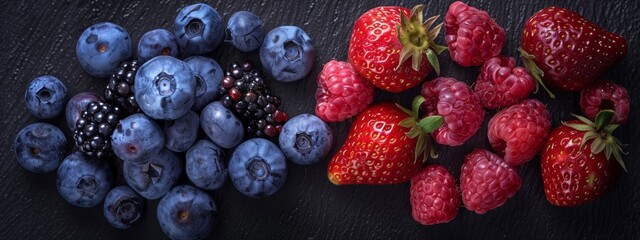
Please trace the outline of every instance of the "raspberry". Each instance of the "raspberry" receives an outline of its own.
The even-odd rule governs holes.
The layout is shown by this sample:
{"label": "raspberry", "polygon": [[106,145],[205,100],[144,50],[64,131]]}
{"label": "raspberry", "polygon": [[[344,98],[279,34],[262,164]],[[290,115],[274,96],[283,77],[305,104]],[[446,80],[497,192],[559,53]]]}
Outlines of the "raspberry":
{"label": "raspberry", "polygon": [[316,115],[323,120],[327,122],[336,122],[344,120],[354,116],[363,111],[373,101],[374,91],[374,86],[355,72],[350,63],[333,60],[324,65],[323,69],[317,78],[318,86],[316,93]]}
{"label": "raspberry", "polygon": [[520,67],[516,67],[516,61],[513,57],[500,56],[489,59],[485,62],[482,67],[479,75],[474,86],[474,90],[477,94],[483,106],[488,109],[494,109],[509,106],[521,100],[526,98],[535,90],[536,84],[535,80],[528,74],[524,68]]}
{"label": "raspberry", "polygon": [[465,157],[460,176],[460,186],[462,194],[462,200],[464,205],[469,211],[473,211],[479,214],[483,214],[502,205],[520,189],[521,185],[521,180],[517,173],[515,168],[510,166],[497,155],[486,150],[480,149],[476,149]]}
{"label": "raspberry", "polygon": [[426,112],[426,115],[441,115],[444,119],[444,123],[432,133],[435,141],[441,145],[456,146],[461,145],[468,139],[475,134],[480,127],[483,121],[485,112],[480,104],[479,98],[468,85],[453,78],[439,77],[423,84],[421,94],[425,98],[425,102],[422,104],[421,109]]}
{"label": "raspberry", "polygon": [[499,153],[509,165],[516,166],[521,165],[531,160],[541,148],[546,140],[551,128],[550,114],[543,103],[534,99],[529,99],[517,104],[509,107],[499,112],[490,119],[488,126],[488,138],[494,150]]}
{"label": "raspberry", "polygon": [[595,117],[600,110],[609,109],[614,110],[614,116],[611,122],[613,123],[622,124],[627,121],[629,110],[630,110],[629,95],[625,88],[609,80],[601,81],[595,85],[592,86],[581,91],[580,106],[584,114],[591,119],[595,119]]}
{"label": "raspberry", "polygon": [[445,16],[445,28],[446,32],[445,39],[449,48],[451,59],[457,63],[465,67],[482,65],[484,61],[499,55],[506,37],[504,29],[497,24],[488,14],[488,13],[469,6],[457,0],[449,6],[449,9]]}
{"label": "raspberry", "polygon": [[411,179],[410,195],[410,200],[412,208],[412,213],[414,220],[424,225],[429,225],[448,222],[454,218],[457,214],[460,206],[460,194],[456,185],[454,177],[442,166],[433,164],[427,166]]}

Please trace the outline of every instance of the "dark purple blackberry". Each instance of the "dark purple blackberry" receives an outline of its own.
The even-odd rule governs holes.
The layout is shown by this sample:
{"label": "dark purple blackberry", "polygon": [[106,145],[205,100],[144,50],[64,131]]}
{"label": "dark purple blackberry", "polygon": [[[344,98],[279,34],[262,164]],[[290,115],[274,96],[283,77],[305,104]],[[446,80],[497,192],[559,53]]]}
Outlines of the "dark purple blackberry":
{"label": "dark purple blackberry", "polygon": [[141,111],[136,101],[134,94],[134,88],[135,76],[137,71],[141,65],[137,60],[132,60],[134,61],[122,62],[116,72],[111,76],[105,89],[104,96],[107,103],[119,107],[127,116]]}
{"label": "dark purple blackberry", "polygon": [[109,104],[105,102],[92,102],[87,105],[86,110],[82,112],[81,116],[76,122],[76,129],[73,136],[76,147],[81,151],[91,156],[102,158],[113,156],[113,153],[111,149],[111,136],[114,130],[121,118],[122,114],[119,107],[113,107]]}
{"label": "dark purple blackberry", "polygon": [[236,116],[242,120],[245,126],[248,137],[274,137],[278,135],[287,119],[287,114],[283,111],[279,109],[281,102],[280,98],[271,94],[267,81],[263,78],[261,74],[249,59],[241,63],[232,63],[230,67],[226,72],[219,90],[221,97],[221,101],[223,105],[234,112]]}

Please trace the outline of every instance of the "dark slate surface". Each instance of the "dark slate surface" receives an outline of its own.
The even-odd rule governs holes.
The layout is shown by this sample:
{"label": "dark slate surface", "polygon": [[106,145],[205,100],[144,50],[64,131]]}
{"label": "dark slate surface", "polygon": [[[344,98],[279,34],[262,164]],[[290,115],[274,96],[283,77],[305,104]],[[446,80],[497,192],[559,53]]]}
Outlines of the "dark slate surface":
{"label": "dark slate surface", "polygon": [[[480,216],[463,209],[451,223],[434,226],[422,226],[412,220],[409,199],[409,183],[390,186],[334,186],[326,179],[327,159],[316,165],[304,167],[290,164],[289,178],[282,190],[267,199],[252,199],[242,196],[229,182],[222,190],[210,192],[218,205],[219,213],[210,239],[454,239],[469,238],[494,239],[640,239],[640,165],[637,160],[639,155],[640,120],[637,113],[640,89],[638,63],[638,34],[640,30],[639,3],[635,1],[470,1],[471,6],[487,10],[507,32],[508,41],[503,50],[504,54],[516,56],[523,24],[530,15],[545,6],[560,5],[579,12],[591,20],[625,37],[629,43],[629,56],[604,76],[626,87],[632,94],[632,109],[628,124],[619,129],[618,135],[628,146],[629,153],[625,158],[629,173],[623,174],[609,194],[594,202],[575,208],[560,208],[551,206],[544,197],[538,158],[518,169],[524,183],[522,189],[501,208]],[[78,3],[69,1],[4,1],[0,9],[1,63],[3,93],[0,100],[2,105],[0,165],[0,239],[166,239],[155,218],[156,201],[149,201],[146,215],[140,224],[128,230],[116,230],[103,219],[100,207],[85,209],[70,206],[58,195],[55,185],[55,173],[39,175],[28,172],[18,165],[11,149],[12,141],[21,127],[38,120],[29,115],[22,100],[29,81],[39,75],[50,74],[57,76],[70,88],[70,95],[85,91],[102,92],[106,80],[93,78],[83,72],[75,56],[75,43],[82,31],[93,23],[111,21],[126,28],[136,44],[145,31],[157,28],[173,29],[173,20],[180,8],[190,3],[165,0],[153,3],[149,1],[82,1]],[[314,39],[317,52],[316,63],[309,77],[294,83],[273,83],[271,88],[282,97],[286,111],[292,116],[302,113],[314,113],[316,78],[324,63],[332,59],[345,60],[351,27],[358,16],[374,6],[395,4],[409,7],[425,1],[311,1],[295,3],[291,1],[209,1],[210,5],[216,7],[226,21],[234,11],[251,10],[264,19],[266,30],[282,25],[299,25]],[[441,157],[436,161],[446,166],[458,177],[463,156],[476,147],[487,148],[486,127],[464,146],[438,149]],[[577,94],[560,93],[555,101],[540,94],[533,96],[547,103],[555,125],[579,111]],[[469,83],[473,83],[479,68],[463,68],[451,62],[447,54],[440,55],[443,76],[450,76]],[[224,66],[232,61],[249,57],[257,60],[257,53],[244,54],[225,46],[211,55]],[[376,102],[391,100],[407,104],[418,91],[417,87],[402,94],[376,93]],[[336,134],[334,153],[343,142],[351,121],[331,125]],[[426,11],[427,15],[444,14],[450,1],[427,1]],[[50,121],[64,129],[70,139],[70,133],[61,117]],[[494,113],[488,112],[485,123]],[[118,184],[125,184],[120,177]]]}

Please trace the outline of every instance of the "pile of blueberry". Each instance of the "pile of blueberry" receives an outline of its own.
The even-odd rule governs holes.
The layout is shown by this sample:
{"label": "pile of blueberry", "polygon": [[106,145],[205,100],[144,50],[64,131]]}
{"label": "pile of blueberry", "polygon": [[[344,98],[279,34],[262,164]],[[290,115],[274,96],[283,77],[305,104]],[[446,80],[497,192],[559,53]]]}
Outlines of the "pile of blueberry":
{"label": "pile of blueberry", "polygon": [[[68,88],[54,76],[39,76],[31,82],[25,94],[27,109],[38,119],[52,119],[63,114],[73,136],[65,136],[58,126],[47,123],[33,123],[22,129],[15,138],[14,147],[17,161],[27,170],[38,173],[57,171],[57,187],[61,196],[72,205],[80,207],[93,207],[103,203],[103,212],[107,221],[116,228],[129,228],[141,219],[146,201],[160,199],[157,209],[158,222],[167,236],[173,239],[202,239],[210,234],[217,206],[207,192],[219,189],[228,177],[239,191],[249,197],[260,198],[270,196],[280,189],[287,177],[287,159],[296,164],[309,165],[324,159],[332,147],[333,135],[328,125],[314,115],[302,114],[289,119],[278,96],[269,89],[269,79],[286,82],[297,81],[307,76],[313,65],[314,49],[310,39],[302,29],[294,26],[277,27],[264,35],[260,17],[244,10],[230,16],[225,31],[221,16],[214,8],[206,4],[195,4],[184,7],[176,17],[173,32],[162,29],[151,30],[140,37],[135,59],[131,38],[124,28],[109,22],[99,23],[87,28],[77,41],[76,52],[80,64],[87,73],[96,78],[109,78],[103,93],[83,92],[68,99]],[[225,43],[242,52],[259,52],[260,61],[268,75],[264,75],[256,64],[248,60],[235,62],[224,72],[218,63],[207,55]],[[126,185],[116,186],[115,176],[124,176]],[[69,138],[75,147],[73,152],[66,153]],[[180,55],[190,56],[179,60]]]}

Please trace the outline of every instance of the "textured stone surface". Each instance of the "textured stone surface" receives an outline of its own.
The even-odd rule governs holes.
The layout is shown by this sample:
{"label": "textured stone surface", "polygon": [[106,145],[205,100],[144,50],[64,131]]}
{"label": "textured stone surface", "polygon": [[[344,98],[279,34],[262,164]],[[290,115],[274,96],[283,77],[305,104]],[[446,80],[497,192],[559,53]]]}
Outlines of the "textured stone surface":
{"label": "textured stone surface", "polygon": [[[548,203],[544,196],[538,157],[518,169],[523,183],[522,189],[503,206],[481,216],[463,209],[451,223],[429,227],[422,226],[412,220],[408,183],[391,186],[333,186],[326,177],[327,159],[313,166],[290,165],[288,180],[279,192],[267,199],[251,199],[243,196],[228,182],[221,190],[210,192],[220,210],[210,239],[456,239],[469,238],[492,239],[633,239],[639,237],[640,213],[640,152],[640,121],[638,117],[640,84],[637,64],[640,60],[638,50],[640,26],[639,4],[636,0],[606,1],[566,1],[474,0],[467,3],[477,8],[487,10],[507,32],[507,40],[502,53],[516,57],[523,24],[528,17],[541,8],[556,4],[576,11],[602,26],[625,37],[629,43],[629,55],[604,76],[626,87],[632,96],[629,123],[618,130],[618,136],[628,145],[625,159],[629,172],[623,174],[609,194],[594,202],[575,208],[557,208]],[[55,190],[55,173],[40,175],[23,170],[15,160],[11,145],[19,129],[37,120],[28,113],[23,101],[24,91],[30,80],[40,75],[49,74],[56,76],[69,87],[70,96],[80,92],[91,91],[102,94],[106,79],[96,79],[83,72],[76,58],[75,49],[76,40],[85,28],[97,22],[110,21],[127,28],[135,46],[144,32],[157,28],[173,29],[173,20],[185,2],[164,0],[160,1],[4,1],[0,9],[1,63],[0,74],[2,81],[0,134],[0,217],[0,238],[15,239],[165,239],[155,216],[157,201],[149,201],[141,223],[128,230],[118,230],[110,226],[102,215],[101,206],[88,209],[76,208],[65,202]],[[409,8],[415,4],[426,3],[425,13],[429,15],[441,14],[441,21],[450,1],[260,1],[231,1],[209,1],[221,14],[225,22],[235,11],[249,10],[261,17],[267,31],[281,25],[299,25],[312,39],[316,47],[316,63],[311,73],[303,80],[291,83],[272,82],[273,91],[283,99],[283,108],[292,116],[302,113],[314,113],[316,78],[324,63],[332,59],[346,60],[350,29],[358,15],[377,5],[401,5]],[[459,147],[439,148],[440,157],[436,161],[450,169],[457,179],[465,155],[475,148],[489,148],[485,126],[466,144]],[[579,94],[558,93],[557,99],[551,100],[541,92],[533,96],[548,104],[555,125],[579,112]],[[440,56],[442,74],[472,84],[478,73],[478,68],[464,68],[452,62],[446,52]],[[223,46],[211,55],[224,67],[234,60],[250,58],[259,63],[257,51],[248,54]],[[414,88],[402,94],[393,94],[377,91],[374,102],[392,100],[407,105],[420,89]],[[351,120],[330,124],[335,134],[335,153],[347,134]],[[48,121],[62,128],[70,141],[71,135],[62,116]],[[117,185],[125,184],[119,172]],[[485,124],[494,113],[486,112]],[[437,42],[445,44],[440,37]]]}

